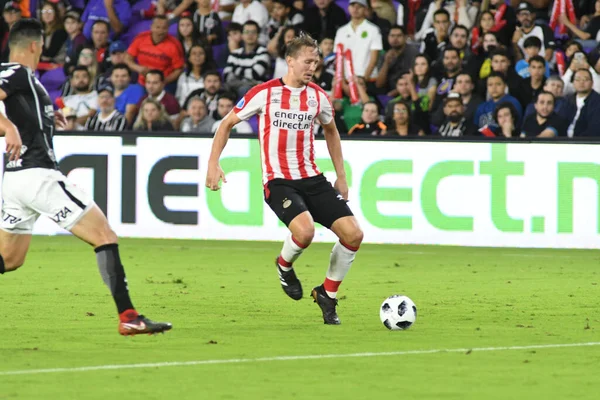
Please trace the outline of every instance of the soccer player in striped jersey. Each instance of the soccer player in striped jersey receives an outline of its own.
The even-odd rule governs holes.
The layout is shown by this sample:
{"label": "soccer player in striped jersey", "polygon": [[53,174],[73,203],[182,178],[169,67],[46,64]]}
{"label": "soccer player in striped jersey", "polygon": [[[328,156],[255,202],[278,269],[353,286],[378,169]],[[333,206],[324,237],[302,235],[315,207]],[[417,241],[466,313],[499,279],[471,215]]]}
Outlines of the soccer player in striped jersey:
{"label": "soccer player in striped jersey", "polygon": [[[310,36],[303,34],[289,43],[286,51],[287,75],[281,79],[274,79],[252,88],[224,119],[215,135],[205,185],[212,190],[219,190],[221,180],[226,183],[225,174],[219,164],[219,158],[227,142],[232,128],[238,123],[254,115],[258,115],[265,201],[292,233],[285,239],[282,251],[275,261],[283,291],[294,300],[302,299],[302,287],[292,265],[313,240],[316,221],[331,230],[340,238],[333,247],[324,283],[314,288],[310,294],[321,308],[325,324],[340,325],[336,310],[338,288],[352,264],[363,237],[363,232],[347,204],[348,190],[339,133],[334,122],[334,111],[326,93],[311,81],[319,60],[318,45]],[[335,184],[331,185],[319,170],[315,162],[313,126],[317,122],[322,126],[327,145],[337,176]]]}

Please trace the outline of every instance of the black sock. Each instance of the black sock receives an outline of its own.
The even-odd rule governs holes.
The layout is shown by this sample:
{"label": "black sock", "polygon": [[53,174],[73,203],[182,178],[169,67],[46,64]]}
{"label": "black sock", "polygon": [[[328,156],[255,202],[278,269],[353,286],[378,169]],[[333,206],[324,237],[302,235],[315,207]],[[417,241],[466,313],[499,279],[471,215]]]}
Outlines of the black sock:
{"label": "black sock", "polygon": [[0,274],[4,274],[6,272],[5,267],[5,265],[3,257],[0,254]]}
{"label": "black sock", "polygon": [[106,244],[95,249],[99,270],[103,280],[110,290],[116,304],[119,314],[128,309],[134,309],[129,295],[125,273],[120,258],[117,244]]}

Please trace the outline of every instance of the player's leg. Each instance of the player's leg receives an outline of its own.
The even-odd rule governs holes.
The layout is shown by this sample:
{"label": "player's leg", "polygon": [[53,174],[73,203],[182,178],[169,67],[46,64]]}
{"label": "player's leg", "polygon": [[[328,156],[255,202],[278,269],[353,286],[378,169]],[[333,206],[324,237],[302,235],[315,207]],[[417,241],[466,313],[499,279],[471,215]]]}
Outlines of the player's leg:
{"label": "player's leg", "polygon": [[10,233],[4,230],[0,230],[0,274],[5,274],[3,273],[13,271],[15,270],[24,264],[25,259],[31,240],[31,234],[18,234]]}
{"label": "player's leg", "polygon": [[34,202],[34,206],[38,212],[54,220],[58,225],[72,233],[77,237],[94,247],[99,270],[103,280],[110,290],[117,307],[120,321],[119,332],[124,335],[162,332],[171,328],[170,324],[153,322],[138,314],[131,301],[129,294],[125,272],[120,258],[116,235],[110,227],[104,214],[92,200],[87,193],[75,186],[58,171],[51,171],[48,176],[42,201]]}
{"label": "player's leg", "polygon": [[281,221],[285,223],[290,231],[284,242],[280,255],[276,258],[276,265],[283,290],[290,297],[295,300],[300,300],[302,296],[302,287],[293,268],[293,264],[310,244],[314,236],[314,221],[307,209],[304,199],[293,182],[277,179],[269,183],[265,188],[265,200]]}
{"label": "player's leg", "polygon": [[311,190],[312,194],[308,200],[309,209],[314,217],[315,221],[332,230],[340,240],[334,244],[330,257],[329,265],[324,282],[313,289],[312,296],[321,308],[325,324],[340,324],[336,311],[338,289],[350,268],[363,238],[363,233],[346,202],[324,177],[317,177]]}
{"label": "player's leg", "polygon": [[31,240],[31,236],[35,222],[40,215],[28,205],[29,200],[37,194],[42,183],[35,171],[31,170],[5,172],[2,183],[2,219],[0,223],[0,274],[18,269],[24,264]]}

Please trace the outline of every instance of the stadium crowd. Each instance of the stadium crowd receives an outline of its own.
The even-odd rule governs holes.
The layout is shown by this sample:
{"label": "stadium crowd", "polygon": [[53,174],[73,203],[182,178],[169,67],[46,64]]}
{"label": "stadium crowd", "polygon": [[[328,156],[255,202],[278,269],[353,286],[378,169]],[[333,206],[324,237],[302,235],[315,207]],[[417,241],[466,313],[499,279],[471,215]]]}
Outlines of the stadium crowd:
{"label": "stadium crowd", "polygon": [[[10,55],[7,43],[9,27],[23,17],[38,17],[45,27],[44,50],[37,75],[57,107],[63,110],[71,130],[215,132],[221,120],[249,89],[272,78],[281,78],[286,74],[285,47],[291,39],[305,31],[318,41],[322,57],[313,81],[329,94],[336,111],[336,123],[343,136],[418,136],[422,135],[512,137],[600,137],[600,130],[592,127],[600,121],[600,0],[270,0],[88,0],[4,1],[0,56],[5,63]],[[235,126],[234,133],[251,135],[257,132],[255,118]]]}

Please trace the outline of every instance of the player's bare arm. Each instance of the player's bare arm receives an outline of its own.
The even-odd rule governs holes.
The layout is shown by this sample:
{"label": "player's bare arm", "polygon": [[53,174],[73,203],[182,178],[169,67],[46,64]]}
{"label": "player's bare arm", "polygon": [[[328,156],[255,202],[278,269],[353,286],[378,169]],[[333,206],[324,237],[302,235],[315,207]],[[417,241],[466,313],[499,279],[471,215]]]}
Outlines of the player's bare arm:
{"label": "player's bare arm", "polygon": [[335,124],[334,119],[330,123],[322,125],[327,146],[336,172],[337,178],[334,186],[346,201],[348,199],[348,187],[345,170],[344,168],[343,157],[339,132]]}
{"label": "player's bare arm", "polygon": [[[21,151],[22,143],[21,137],[15,125],[8,119],[4,115],[0,113],[0,135],[5,136],[6,149],[6,153],[9,154],[9,161],[15,161],[19,159]],[[0,89],[0,101],[3,101],[7,96],[4,90]]]}
{"label": "player's bare arm", "polygon": [[213,139],[213,144],[209,160],[205,186],[215,191],[220,189],[220,182],[222,179],[225,184],[226,182],[225,175],[219,164],[220,156],[226,145],[233,127],[241,121],[239,117],[231,111],[223,120],[217,130]]}

